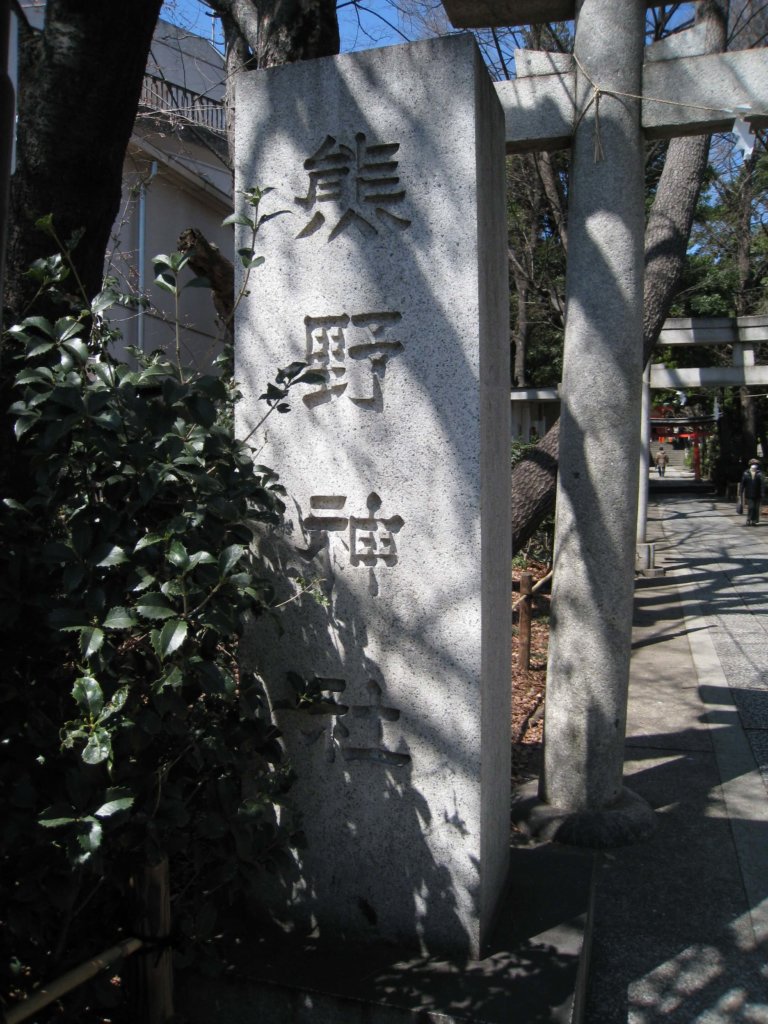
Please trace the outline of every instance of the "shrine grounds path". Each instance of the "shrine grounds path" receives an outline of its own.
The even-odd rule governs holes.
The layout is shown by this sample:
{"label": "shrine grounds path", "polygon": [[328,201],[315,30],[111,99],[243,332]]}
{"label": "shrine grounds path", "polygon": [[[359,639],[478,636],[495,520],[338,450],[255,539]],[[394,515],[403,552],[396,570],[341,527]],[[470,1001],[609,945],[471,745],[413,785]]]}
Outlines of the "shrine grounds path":
{"label": "shrine grounds path", "polygon": [[626,784],[646,798],[657,811],[659,829],[648,841],[598,855],[591,961],[584,1019],[589,1024],[768,1024],[768,521],[748,530],[732,503],[714,497],[705,488],[681,490],[684,480],[669,478],[651,487],[648,540],[656,543],[656,564],[668,570],[664,578],[638,579],[625,765]]}

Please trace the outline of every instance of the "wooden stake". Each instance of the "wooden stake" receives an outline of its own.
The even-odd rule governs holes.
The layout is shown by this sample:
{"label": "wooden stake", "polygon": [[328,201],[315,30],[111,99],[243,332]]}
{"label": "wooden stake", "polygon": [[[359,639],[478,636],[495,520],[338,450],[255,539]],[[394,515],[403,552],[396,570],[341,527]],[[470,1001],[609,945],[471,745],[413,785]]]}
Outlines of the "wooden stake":
{"label": "wooden stake", "polygon": [[532,612],[532,574],[528,572],[522,572],[520,578],[519,629],[518,667],[527,671],[530,667],[531,622]]}
{"label": "wooden stake", "polygon": [[158,864],[145,867],[136,874],[134,881],[138,919],[137,929],[148,948],[135,960],[136,968],[135,1019],[147,1024],[167,1024],[173,1017],[173,975],[172,952],[167,942],[171,932],[171,908],[168,858],[164,857]]}

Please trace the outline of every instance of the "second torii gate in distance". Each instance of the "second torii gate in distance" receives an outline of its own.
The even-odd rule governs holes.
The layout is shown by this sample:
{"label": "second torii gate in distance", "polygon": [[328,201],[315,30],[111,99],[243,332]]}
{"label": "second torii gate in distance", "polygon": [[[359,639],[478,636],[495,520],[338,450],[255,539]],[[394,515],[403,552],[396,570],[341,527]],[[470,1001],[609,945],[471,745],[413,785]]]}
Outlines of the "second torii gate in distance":
{"label": "second torii gate in distance", "polygon": [[530,812],[544,834],[584,845],[612,845],[644,836],[654,827],[651,809],[623,787],[623,763],[632,620],[642,378],[644,237],[644,139],[728,129],[739,112],[768,112],[768,61],[761,51],[700,56],[705,47],[695,28],[644,49],[646,0],[442,0],[455,28],[474,28],[524,24],[576,18],[573,56],[519,50],[516,56],[517,80],[496,85],[505,112],[508,152],[572,146],[569,192],[569,243],[554,576],[545,727],[545,769],[538,794],[543,802]]}

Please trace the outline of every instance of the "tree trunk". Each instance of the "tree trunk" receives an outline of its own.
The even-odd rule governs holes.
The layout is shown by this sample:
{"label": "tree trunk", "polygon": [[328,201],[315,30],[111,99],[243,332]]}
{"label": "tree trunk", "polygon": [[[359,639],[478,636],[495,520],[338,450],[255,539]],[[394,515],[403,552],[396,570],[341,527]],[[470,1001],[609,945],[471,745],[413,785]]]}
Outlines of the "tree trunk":
{"label": "tree trunk", "polygon": [[0,52],[3,56],[0,60],[0,297],[4,289],[6,241],[6,227],[8,219],[8,192],[15,125],[15,97],[13,84],[8,73],[8,47],[10,35],[10,0],[0,0]]}
{"label": "tree trunk", "polygon": [[740,448],[742,457],[745,463],[756,454],[757,429],[755,401],[746,385],[739,388],[739,404],[741,416],[741,441]]}
{"label": "tree trunk", "polygon": [[[123,163],[137,109],[149,48],[162,0],[133,0],[129,3],[85,3],[81,0],[47,0],[44,29],[37,31],[19,17],[16,165],[10,188],[5,287],[6,327],[26,316],[37,287],[25,274],[33,260],[55,253],[61,246],[35,227],[36,221],[50,213],[59,239],[65,244],[80,229],[84,233],[71,255],[77,272],[67,285],[83,304],[101,289],[105,251],[121,198]],[[5,493],[26,494],[32,484],[28,467],[20,457],[11,432],[10,416],[0,418],[0,480]],[[0,405],[5,412],[12,402],[11,373],[7,347],[0,346]],[[60,313],[37,304],[36,313]]]}
{"label": "tree trunk", "polygon": [[247,47],[248,57],[241,51],[239,57],[241,64],[259,68],[264,68],[314,58],[338,54],[340,46],[336,0],[209,0],[209,5],[224,21],[227,45],[230,50],[238,41]]}
{"label": "tree trunk", "polygon": [[[677,289],[684,262],[689,234],[707,162],[709,136],[674,139],[670,144],[665,165],[646,229],[645,263],[644,362],[648,360]],[[526,453],[512,470],[512,541],[514,554],[532,536],[541,521],[554,507],[556,487],[559,425],[559,419],[536,448]]]}
{"label": "tree trunk", "polygon": [[695,136],[674,140],[670,143],[655,199],[647,222],[645,238],[645,254],[643,360],[645,365],[649,359],[680,283],[691,228],[708,159],[710,136]]}
{"label": "tree trunk", "polygon": [[255,50],[258,68],[265,68],[296,61],[337,54],[340,47],[338,24],[336,13],[336,0],[286,0],[282,3],[265,2],[258,3],[260,21],[258,44]]}
{"label": "tree trunk", "polygon": [[542,521],[554,509],[556,488],[559,430],[559,420],[535,447],[529,450],[512,469],[512,549],[515,554],[530,539]]}
{"label": "tree trunk", "polygon": [[227,130],[230,166],[234,167],[234,140],[235,118],[233,91],[236,75],[242,70],[270,67],[339,53],[340,42],[335,0],[208,0],[209,5],[221,19],[225,37],[227,86],[226,94]]}
{"label": "tree trunk", "polygon": [[35,227],[36,220],[51,213],[58,236],[65,241],[80,228],[85,231],[72,256],[85,293],[91,298],[101,287],[105,249],[120,203],[123,162],[136,113],[150,45],[162,0],[133,0],[129,3],[84,3],[80,0],[48,0],[44,28],[36,32],[22,23],[19,54],[18,126],[16,148],[16,169],[11,182],[10,225],[8,245],[6,302],[15,317],[22,316],[35,288],[23,275],[32,260],[55,250],[55,245]]}
{"label": "tree trunk", "polygon": [[[709,151],[709,135],[674,139],[670,142],[664,167],[646,228],[645,243],[644,326],[644,362],[648,361],[678,287]],[[512,544],[514,553],[532,536],[541,521],[551,510],[555,502],[559,420],[536,448],[522,457],[512,470]],[[706,24],[708,53],[724,50],[726,39],[727,3],[722,0],[703,0],[697,12],[697,22]]]}
{"label": "tree trunk", "polygon": [[191,269],[197,277],[205,278],[210,282],[213,302],[222,326],[228,334],[231,330],[234,311],[234,267],[231,261],[221,254],[217,246],[211,244],[198,229],[191,227],[184,230],[180,235],[177,242],[177,249],[187,255]]}

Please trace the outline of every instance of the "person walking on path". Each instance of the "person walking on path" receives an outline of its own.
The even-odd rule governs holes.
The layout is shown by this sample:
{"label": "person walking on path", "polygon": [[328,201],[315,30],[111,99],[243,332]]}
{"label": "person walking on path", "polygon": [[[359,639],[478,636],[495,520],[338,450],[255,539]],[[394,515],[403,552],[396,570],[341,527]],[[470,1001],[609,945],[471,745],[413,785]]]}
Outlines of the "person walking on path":
{"label": "person walking on path", "polygon": [[658,475],[663,478],[665,475],[667,465],[669,460],[663,446],[661,446],[656,457],[656,466]]}
{"label": "person walking on path", "polygon": [[747,514],[745,526],[757,526],[760,518],[761,505],[764,491],[764,479],[757,459],[751,459],[747,469],[742,476],[739,488],[739,499],[743,504]]}

